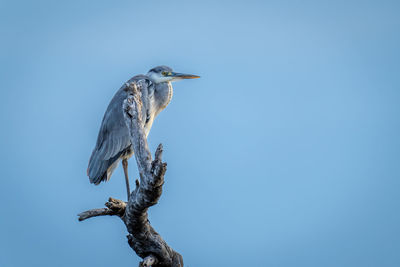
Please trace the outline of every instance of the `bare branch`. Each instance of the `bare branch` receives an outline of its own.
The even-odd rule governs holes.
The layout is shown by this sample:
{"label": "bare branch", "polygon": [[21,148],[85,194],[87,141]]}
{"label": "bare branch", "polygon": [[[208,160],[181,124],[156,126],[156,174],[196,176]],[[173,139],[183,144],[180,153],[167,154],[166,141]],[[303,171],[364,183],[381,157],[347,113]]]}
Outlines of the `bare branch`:
{"label": "bare branch", "polygon": [[116,215],[115,212],[107,208],[100,208],[98,209],[92,209],[78,214],[79,218],[77,219],[80,221],[86,220],[86,219],[99,216],[110,215]]}
{"label": "bare branch", "polygon": [[164,183],[164,177],[166,170],[166,163],[162,163],[162,156],[163,148],[161,144],[158,147],[155,154],[155,160],[153,161],[147,142],[146,136],[143,129],[141,93],[137,86],[141,84],[130,83],[129,88],[129,96],[124,102],[125,118],[126,124],[130,132],[131,140],[140,175],[140,184],[132,193],[126,208],[124,217],[124,221],[130,234],[128,237],[128,243],[142,259],[154,254],[158,261],[154,266],[183,266],[183,260],[181,255],[173,250],[151,226],[148,219],[147,209],[157,203],[162,193],[162,186]]}
{"label": "bare branch", "polygon": [[78,214],[79,217],[78,220],[81,221],[85,220],[89,218],[108,215],[112,216],[114,215],[122,217],[124,215],[125,211],[126,203],[120,200],[116,199],[110,197],[108,202],[104,203],[107,207],[108,208],[104,208],[92,209]]}

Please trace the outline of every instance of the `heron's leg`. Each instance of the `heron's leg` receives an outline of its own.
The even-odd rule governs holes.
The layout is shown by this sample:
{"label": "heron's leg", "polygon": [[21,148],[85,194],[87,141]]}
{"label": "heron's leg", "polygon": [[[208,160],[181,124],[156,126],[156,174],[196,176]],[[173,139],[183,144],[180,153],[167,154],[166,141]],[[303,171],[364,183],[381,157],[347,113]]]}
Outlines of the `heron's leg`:
{"label": "heron's leg", "polygon": [[129,200],[131,191],[130,190],[129,180],[128,175],[128,161],[127,159],[123,159],[122,162],[123,167],[124,171],[125,178],[126,184],[127,194],[128,202]]}

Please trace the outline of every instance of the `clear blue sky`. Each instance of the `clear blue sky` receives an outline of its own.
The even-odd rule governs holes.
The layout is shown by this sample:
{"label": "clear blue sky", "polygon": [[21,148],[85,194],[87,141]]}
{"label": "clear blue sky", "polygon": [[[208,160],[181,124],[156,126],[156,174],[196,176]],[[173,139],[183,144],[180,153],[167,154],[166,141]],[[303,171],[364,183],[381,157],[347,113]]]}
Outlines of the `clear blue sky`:
{"label": "clear blue sky", "polygon": [[[201,79],[175,83],[173,101],[157,119],[149,136],[152,151],[162,141],[168,166],[162,199],[150,212],[150,221],[171,246],[182,254],[187,266],[355,267],[400,267],[400,5],[397,1],[247,1],[0,1],[0,67],[1,173],[0,266],[135,266],[139,260],[125,241],[126,229],[117,217],[98,218],[79,223],[76,214],[84,210],[102,206],[108,197],[126,198],[122,168],[117,169],[110,182],[96,186],[89,184],[85,171],[104,111],[115,91],[133,75],[146,72],[156,65],[167,64],[177,71],[199,74]],[[131,177],[138,177],[133,158],[130,168]]]}

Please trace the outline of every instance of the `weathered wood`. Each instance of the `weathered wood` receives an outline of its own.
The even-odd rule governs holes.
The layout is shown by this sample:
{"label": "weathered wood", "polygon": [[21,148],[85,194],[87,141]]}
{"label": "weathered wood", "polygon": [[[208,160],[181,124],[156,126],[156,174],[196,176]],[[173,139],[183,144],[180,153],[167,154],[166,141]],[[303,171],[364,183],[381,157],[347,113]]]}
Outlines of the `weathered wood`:
{"label": "weathered wood", "polygon": [[156,258],[152,255],[150,255],[143,259],[143,260],[140,264],[139,266],[142,267],[146,267],[151,266],[157,263],[157,258]]}
{"label": "weathered wood", "polygon": [[124,215],[126,206],[126,202],[116,199],[110,197],[108,202],[104,203],[107,208],[101,208],[89,210],[78,214],[79,217],[78,220],[81,221],[94,217],[108,215],[116,215],[121,217]]}
{"label": "weathered wood", "polygon": [[163,148],[161,144],[157,148],[154,161],[153,160],[147,142],[146,136],[143,129],[141,91],[137,88],[141,86],[140,82],[127,84],[128,91],[128,96],[123,105],[125,121],[130,133],[131,141],[140,175],[140,182],[136,181],[136,187],[131,193],[128,203],[118,200],[110,198],[106,204],[107,208],[86,211],[79,214],[79,220],[82,221],[88,218],[105,215],[115,215],[120,217],[126,225],[128,232],[128,242],[131,247],[143,260],[138,266],[151,266],[155,267],[162,266],[180,267],[183,266],[183,259],[181,255],[172,249],[154,229],[150,224],[147,211],[150,206],[156,205],[162,193],[162,187],[167,164],[162,161],[162,156]]}

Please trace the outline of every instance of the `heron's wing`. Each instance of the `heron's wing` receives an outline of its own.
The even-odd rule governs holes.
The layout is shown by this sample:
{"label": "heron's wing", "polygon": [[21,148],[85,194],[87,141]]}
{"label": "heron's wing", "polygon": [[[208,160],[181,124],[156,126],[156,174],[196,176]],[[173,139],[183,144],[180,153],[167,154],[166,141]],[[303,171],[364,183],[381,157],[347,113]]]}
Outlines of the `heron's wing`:
{"label": "heron's wing", "polygon": [[[116,167],[114,163],[120,159],[131,147],[130,134],[125,122],[124,117],[123,104],[128,95],[127,90],[127,86],[125,83],[117,92],[111,101],[104,115],[97,139],[96,145],[89,160],[88,173],[91,182],[97,184],[104,180],[108,180],[110,178],[112,171],[108,169],[113,166]],[[151,83],[147,78],[147,76],[140,75],[134,77],[127,82],[137,82],[141,84],[142,99],[143,103],[143,108],[142,112],[143,116],[143,121],[146,121],[147,111],[149,109],[150,105],[149,101],[151,94],[154,94]]]}

